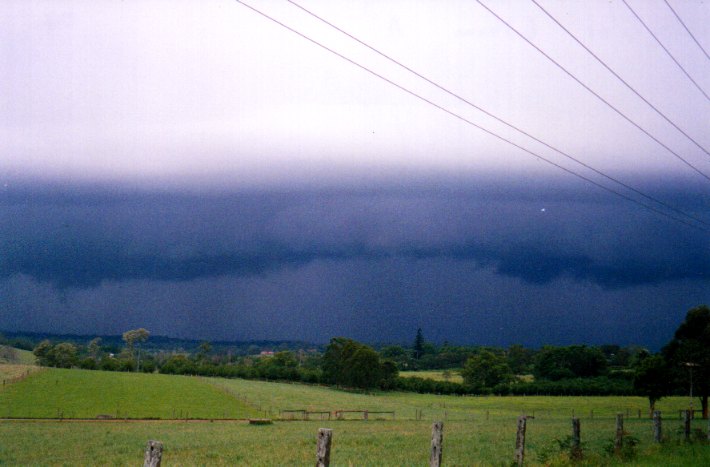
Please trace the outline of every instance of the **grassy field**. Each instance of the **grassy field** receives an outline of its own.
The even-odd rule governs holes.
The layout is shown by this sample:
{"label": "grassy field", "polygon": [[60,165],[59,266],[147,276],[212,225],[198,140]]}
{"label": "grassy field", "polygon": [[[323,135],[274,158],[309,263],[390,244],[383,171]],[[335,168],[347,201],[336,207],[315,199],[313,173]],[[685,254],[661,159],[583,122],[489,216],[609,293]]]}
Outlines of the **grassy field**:
{"label": "grassy field", "polygon": [[[312,465],[315,458],[315,440],[318,427],[326,426],[333,429],[332,465],[371,465],[376,466],[427,465],[431,430],[429,421],[385,421],[277,422],[272,425],[252,426],[242,422],[33,422],[0,421],[0,458],[4,464],[13,465],[139,465],[147,439],[157,439],[165,443],[164,465]],[[513,457],[515,434],[515,421],[500,419],[486,422],[444,422],[444,466],[487,465],[508,465]],[[703,466],[710,465],[710,446],[698,443],[686,445],[674,440],[660,446],[652,443],[648,421],[630,420],[625,429],[639,440],[633,465],[662,465]],[[531,420],[528,425],[526,451],[527,465],[565,465],[566,457],[554,440],[566,436],[570,424],[562,420]],[[595,420],[582,423],[586,465],[618,465],[624,462],[607,454],[604,449],[613,435],[614,426],[612,420]],[[677,424],[668,423],[670,430],[675,429]],[[701,429],[705,425],[698,421],[696,426]]]}
{"label": "grassy field", "polygon": [[11,364],[0,364],[0,379],[5,380],[9,383],[13,380],[15,380],[23,378],[34,372],[41,370],[41,368],[33,365]]}
{"label": "grassy field", "polygon": [[[566,456],[557,443],[570,434],[572,411],[581,419],[586,465],[616,465],[623,462],[605,452],[614,434],[614,417],[617,412],[629,413],[624,425],[628,434],[639,440],[633,465],[710,465],[710,445],[700,442],[689,444],[681,443],[677,410],[686,407],[688,398],[668,398],[660,401],[657,408],[664,411],[664,429],[669,441],[660,446],[652,442],[651,423],[646,417],[638,418],[638,409],[645,415],[647,400],[633,397],[466,397],[395,393],[353,393],[315,386],[242,380],[46,369],[8,386],[0,393],[0,415],[55,417],[61,405],[67,417],[93,417],[100,413],[115,414],[118,408],[121,416],[171,418],[174,409],[195,417],[212,418],[263,415],[278,416],[279,409],[334,410],[346,409],[396,411],[396,420],[360,420],[276,421],[273,425],[253,426],[243,422],[217,421],[0,421],[0,464],[17,465],[139,465],[147,439],[158,439],[166,445],[164,457],[166,465],[306,465],[314,462],[316,432],[320,426],[334,429],[332,465],[427,465],[432,420],[444,420],[444,465],[507,465],[512,461],[517,417],[521,412],[536,415],[528,423],[526,453],[527,465],[566,465]],[[708,423],[696,419],[694,429],[705,435]],[[419,412],[422,420],[414,419]]]}
{"label": "grassy field", "polygon": [[446,372],[442,370],[429,370],[427,371],[402,371],[398,374],[403,377],[417,377],[439,381],[448,381],[458,383],[462,383],[463,379],[459,371],[461,370],[450,370]]}
{"label": "grassy field", "polygon": [[7,386],[0,394],[0,416],[7,417],[58,418],[93,418],[99,415],[108,415],[118,418],[242,418],[254,416],[255,410],[216,387],[194,377],[78,370],[47,369],[33,374],[18,382]]}

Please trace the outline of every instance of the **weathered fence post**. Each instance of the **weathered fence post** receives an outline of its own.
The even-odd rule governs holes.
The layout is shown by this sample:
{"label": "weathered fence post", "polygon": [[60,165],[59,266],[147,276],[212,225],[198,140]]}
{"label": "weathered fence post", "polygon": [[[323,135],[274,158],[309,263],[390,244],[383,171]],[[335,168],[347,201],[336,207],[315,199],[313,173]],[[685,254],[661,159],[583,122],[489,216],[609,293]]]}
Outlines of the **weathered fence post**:
{"label": "weathered fence post", "polygon": [[580,419],[575,417],[574,417],[572,419],[572,436],[571,455],[572,459],[581,459],[582,455],[581,446]]}
{"label": "weathered fence post", "polygon": [[616,453],[618,454],[621,450],[623,446],[623,437],[624,433],[623,426],[623,413],[617,413],[616,418],[616,431],[614,447]]}
{"label": "weathered fence post", "polygon": [[438,467],[441,465],[442,455],[443,433],[443,422],[440,421],[433,423],[432,428],[431,452],[430,454],[430,467]]}
{"label": "weathered fence post", "polygon": [[662,442],[662,416],[660,411],[653,411],[653,427],[654,441],[658,443]]}
{"label": "weathered fence post", "polygon": [[517,432],[516,439],[515,456],[514,461],[518,466],[522,466],[524,462],[524,458],[525,438],[527,417],[524,415],[518,416],[517,425]]}
{"label": "weathered fence post", "polygon": [[316,467],[328,467],[330,463],[330,454],[332,435],[332,429],[323,428],[319,428],[318,432],[317,443],[317,454]]}
{"label": "weathered fence post", "polygon": [[684,425],[684,438],[687,442],[690,439],[691,425],[692,412],[689,410],[685,410],[683,419]]}
{"label": "weathered fence post", "polygon": [[143,467],[160,467],[162,459],[163,445],[160,441],[150,440],[147,443],[144,459]]}

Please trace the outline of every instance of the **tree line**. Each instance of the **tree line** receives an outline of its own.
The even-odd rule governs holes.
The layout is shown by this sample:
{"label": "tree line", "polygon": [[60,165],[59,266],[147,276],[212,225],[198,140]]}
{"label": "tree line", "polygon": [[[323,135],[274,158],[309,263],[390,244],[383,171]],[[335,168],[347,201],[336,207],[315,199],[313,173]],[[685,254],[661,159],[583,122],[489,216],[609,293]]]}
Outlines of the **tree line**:
{"label": "tree line", "polygon": [[[118,371],[134,371],[294,381],[365,390],[395,390],[445,394],[581,395],[640,395],[648,397],[650,410],[661,397],[674,394],[689,394],[691,379],[695,396],[699,396],[704,417],[708,416],[708,394],[710,390],[710,310],[705,304],[690,310],[671,341],[656,355],[638,346],[622,347],[616,345],[588,346],[584,345],[550,346],[534,349],[513,345],[507,348],[437,345],[427,342],[419,328],[411,346],[391,345],[374,347],[343,337],[332,338],[323,351],[317,348],[267,352],[263,355],[238,355],[216,351],[209,342],[203,342],[192,352],[145,351],[150,333],[143,328],[123,333],[124,346],[118,352],[109,352],[98,337],[84,345],[44,340],[33,348],[39,365]],[[398,372],[422,369],[445,370],[444,375],[459,372],[464,382],[400,376]]]}

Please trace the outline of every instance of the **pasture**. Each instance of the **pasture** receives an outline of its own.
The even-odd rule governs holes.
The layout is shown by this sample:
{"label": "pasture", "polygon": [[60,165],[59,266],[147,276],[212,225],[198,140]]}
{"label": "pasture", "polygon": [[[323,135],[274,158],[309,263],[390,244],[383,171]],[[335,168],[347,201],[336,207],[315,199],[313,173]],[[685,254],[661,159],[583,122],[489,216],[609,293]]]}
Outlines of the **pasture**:
{"label": "pasture", "polygon": [[[687,444],[680,440],[678,410],[687,407],[688,398],[668,398],[660,401],[657,408],[663,411],[667,443],[653,444],[650,420],[646,418],[647,400],[634,397],[468,397],[399,393],[354,393],[316,386],[246,380],[45,369],[7,386],[0,394],[0,415],[56,417],[58,408],[63,406],[65,420],[5,420],[0,422],[0,463],[11,465],[140,465],[147,439],[157,439],[165,443],[164,465],[306,465],[314,463],[317,428],[333,428],[332,465],[427,465],[432,421],[444,420],[444,465],[507,465],[512,461],[517,417],[523,412],[536,417],[528,421],[526,459],[528,465],[567,465],[566,451],[559,446],[571,432],[572,411],[582,420],[582,437],[586,465],[615,465],[627,462],[643,465],[710,465],[710,446],[703,442]],[[219,420],[224,415],[235,418],[266,416],[276,418],[284,408],[317,411],[351,410],[396,411],[395,420],[368,419],[276,421],[273,425],[253,426],[244,421]],[[605,450],[614,435],[614,417],[617,412],[626,413],[625,431],[639,442],[633,460],[625,461],[609,455]],[[101,413],[111,414],[117,408],[127,417],[162,418],[158,420],[71,421],[70,417],[93,417]],[[192,418],[203,418],[207,420],[169,420],[178,406]],[[707,434],[707,423],[696,419],[692,426],[698,433]]]}
{"label": "pasture", "polygon": [[402,371],[398,374],[403,377],[417,377],[435,380],[436,381],[447,381],[457,383],[463,383],[463,378],[460,373],[460,370],[423,370],[421,371]]}

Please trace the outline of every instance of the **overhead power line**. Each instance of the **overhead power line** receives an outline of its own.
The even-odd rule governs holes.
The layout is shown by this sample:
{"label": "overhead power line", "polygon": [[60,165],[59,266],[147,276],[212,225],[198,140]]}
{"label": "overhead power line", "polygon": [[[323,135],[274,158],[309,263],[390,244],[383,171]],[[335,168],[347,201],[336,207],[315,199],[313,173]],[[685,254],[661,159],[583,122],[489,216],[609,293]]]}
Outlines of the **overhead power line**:
{"label": "overhead power line", "polygon": [[710,226],[710,224],[679,209],[641,191],[593,167],[579,159],[538,138],[524,130],[514,125],[441,85],[383,52],[360,39],[292,0],[287,1],[311,16],[315,18],[374,52],[432,85],[462,102],[478,110],[488,116],[528,137],[574,162],[619,185],[645,198],[694,221]]}
{"label": "overhead power line", "polygon": [[707,52],[696,38],[689,29],[680,17],[667,0],[664,0],[669,9],[673,12],[674,15],[680,23],[696,44],[704,54],[709,61],[710,57]]}
{"label": "overhead power line", "polygon": [[[406,93],[446,113],[455,118],[521,150],[536,158],[549,164],[567,173],[594,185],[601,189],[667,218],[701,231],[710,232],[708,228],[694,224],[674,216],[653,206],[644,203],[597,182],[557,163],[483,127],[452,111],[412,91],[365,66],[353,60],[306,35],[241,0],[234,0],[238,3],[304,39],[357,67],[382,80]],[[702,224],[707,224],[702,221],[697,221]]]}
{"label": "overhead power line", "polygon": [[710,97],[703,89],[691,76],[673,55],[658,38],[653,32],[640,17],[635,11],[627,2],[626,0],[622,0],[623,2],[633,15],[653,38],[666,53],[676,65],[695,86],[704,96],[708,100],[710,101]]}
{"label": "overhead power line", "polygon": [[693,143],[707,155],[710,156],[710,152],[672,121],[662,112],[642,95],[607,64],[568,29],[542,6],[538,2],[537,0],[530,0],[540,9],[554,22],[562,29],[594,58],[638,97],[642,100],[659,115]]}
{"label": "overhead power line", "polygon": [[480,0],[475,1],[502,23],[561,70],[585,89],[627,121],[669,152],[691,169],[710,182],[710,177],[703,172],[649,132],[596,92],[578,78],[529,39],[487,6]]}

